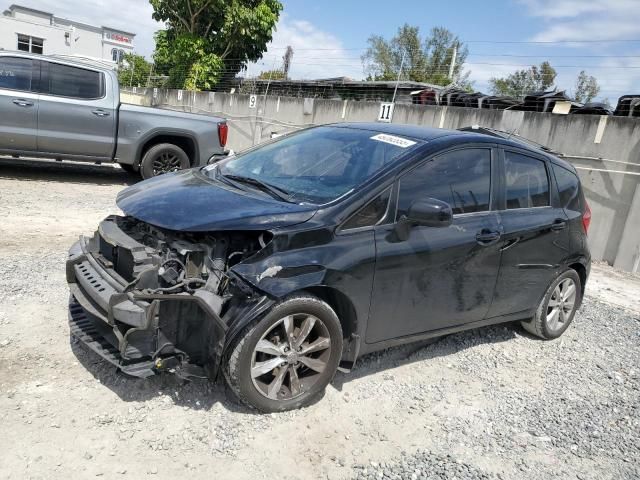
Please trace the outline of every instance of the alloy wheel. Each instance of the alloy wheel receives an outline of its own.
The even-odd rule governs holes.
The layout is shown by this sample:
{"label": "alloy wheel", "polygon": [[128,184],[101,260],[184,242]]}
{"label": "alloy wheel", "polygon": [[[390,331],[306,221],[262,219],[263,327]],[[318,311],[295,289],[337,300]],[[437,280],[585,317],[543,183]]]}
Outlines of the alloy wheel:
{"label": "alloy wheel", "polygon": [[154,176],[177,171],[181,169],[181,162],[179,157],[175,154],[170,152],[165,151],[158,154],[152,163]]}
{"label": "alloy wheel", "polygon": [[320,319],[312,315],[304,314],[287,315],[279,320],[260,338],[253,351],[251,365],[251,376],[253,384],[258,391],[267,398],[280,401],[293,399],[308,391],[318,381],[326,367],[331,354],[331,341],[328,329]]}
{"label": "alloy wheel", "polygon": [[572,278],[566,278],[556,286],[549,300],[547,307],[547,314],[546,316],[548,328],[554,331],[561,329],[570,319],[576,304],[576,284]]}

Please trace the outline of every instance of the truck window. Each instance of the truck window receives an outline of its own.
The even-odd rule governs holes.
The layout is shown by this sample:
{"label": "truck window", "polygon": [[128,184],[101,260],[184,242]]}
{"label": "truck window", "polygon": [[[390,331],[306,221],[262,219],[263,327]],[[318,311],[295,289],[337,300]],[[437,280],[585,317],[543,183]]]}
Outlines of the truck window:
{"label": "truck window", "polygon": [[32,59],[12,57],[0,57],[0,88],[7,89],[25,91],[30,91],[32,86],[32,69],[33,63]]}
{"label": "truck window", "polygon": [[49,63],[49,94],[53,95],[77,98],[82,99],[94,99],[101,98],[104,94],[104,89],[103,74],[99,72],[71,66],[53,63]]}

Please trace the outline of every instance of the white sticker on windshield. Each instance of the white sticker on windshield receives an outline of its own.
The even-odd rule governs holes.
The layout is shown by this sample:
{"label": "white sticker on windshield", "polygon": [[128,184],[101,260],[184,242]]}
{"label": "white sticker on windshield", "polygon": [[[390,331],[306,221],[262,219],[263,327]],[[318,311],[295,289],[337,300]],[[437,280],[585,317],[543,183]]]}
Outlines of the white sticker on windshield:
{"label": "white sticker on windshield", "polygon": [[412,146],[416,144],[416,142],[411,140],[396,136],[392,135],[384,134],[378,134],[369,138],[373,140],[379,141],[387,143],[398,146],[402,148],[407,148]]}

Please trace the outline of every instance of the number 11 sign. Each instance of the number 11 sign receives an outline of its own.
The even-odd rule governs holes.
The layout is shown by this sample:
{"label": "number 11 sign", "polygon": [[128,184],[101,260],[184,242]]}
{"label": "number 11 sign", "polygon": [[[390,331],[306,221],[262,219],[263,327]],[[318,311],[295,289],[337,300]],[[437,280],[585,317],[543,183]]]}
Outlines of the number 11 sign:
{"label": "number 11 sign", "polygon": [[388,123],[392,121],[393,114],[394,108],[394,103],[381,103],[378,118],[378,122],[384,122]]}

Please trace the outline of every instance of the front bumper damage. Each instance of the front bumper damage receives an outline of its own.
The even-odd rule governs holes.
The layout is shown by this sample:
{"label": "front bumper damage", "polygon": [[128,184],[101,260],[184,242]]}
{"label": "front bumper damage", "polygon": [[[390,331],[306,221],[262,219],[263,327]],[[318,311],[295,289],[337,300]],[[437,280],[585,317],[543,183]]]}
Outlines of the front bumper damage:
{"label": "front bumper damage", "polygon": [[[132,284],[118,274],[115,266],[101,254],[101,243],[106,243],[125,252],[120,256],[130,263],[136,275],[157,274],[157,266],[151,265],[152,250],[129,237],[112,222],[103,222],[93,238],[82,237],[70,250],[66,266],[66,275],[70,290],[69,321],[71,335],[127,375],[144,378],[162,372],[171,372],[183,377],[215,377],[225,347],[229,318],[255,315],[264,310],[269,301],[246,291],[242,301],[222,297],[203,289],[190,293],[152,293],[148,290],[132,288]],[[222,318],[223,307],[227,318]]]}

